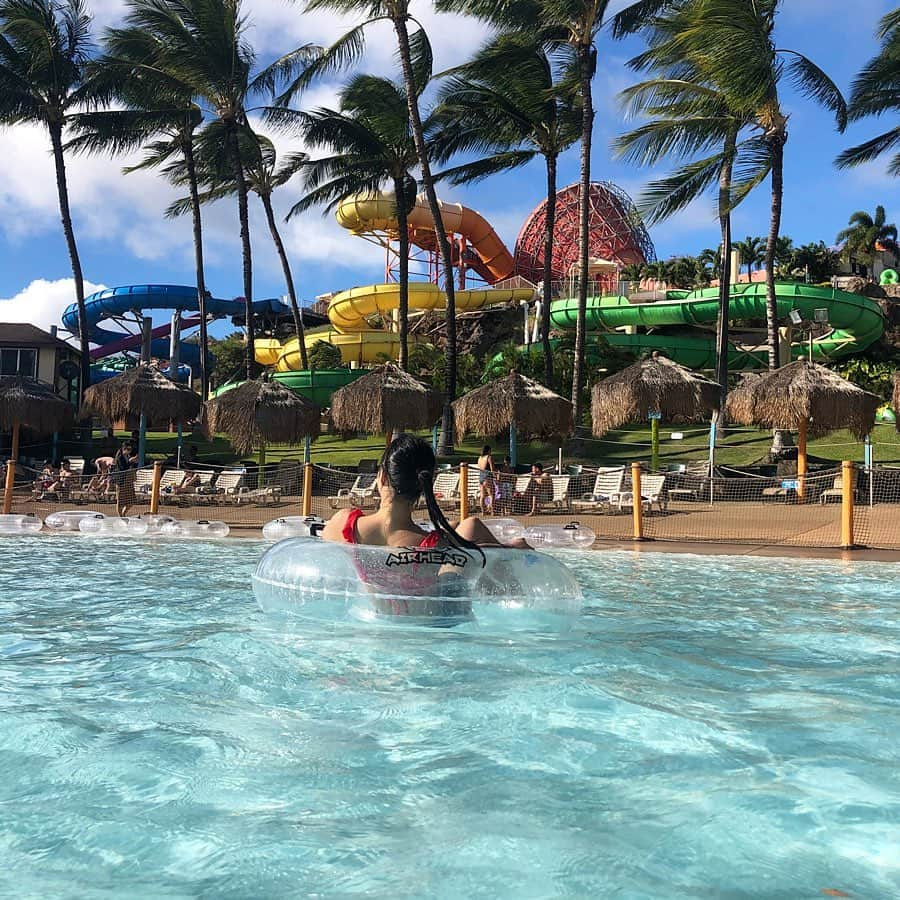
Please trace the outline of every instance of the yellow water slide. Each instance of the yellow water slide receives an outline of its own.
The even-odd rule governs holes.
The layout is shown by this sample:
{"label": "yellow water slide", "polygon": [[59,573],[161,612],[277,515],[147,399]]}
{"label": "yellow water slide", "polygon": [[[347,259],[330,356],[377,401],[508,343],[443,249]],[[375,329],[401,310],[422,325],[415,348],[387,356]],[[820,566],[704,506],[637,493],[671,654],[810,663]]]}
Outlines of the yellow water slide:
{"label": "yellow water slide", "polygon": [[[328,314],[333,330],[306,335],[307,349],[321,339],[339,348],[344,362],[362,364],[374,361],[383,356],[396,358],[399,351],[399,337],[396,333],[372,327],[371,320],[378,317],[386,321],[399,306],[399,283],[386,283],[353,288],[336,294],[330,301]],[[509,277],[514,269],[513,257],[490,225],[479,213],[464,206],[438,201],[446,232],[464,236],[478,260],[474,266],[485,279],[494,282]],[[353,234],[361,235],[381,232],[395,239],[397,226],[392,193],[352,196],[341,203],[336,214],[339,223]],[[493,304],[531,300],[533,293],[529,288],[498,289],[480,288],[455,291],[458,311],[474,310]],[[256,359],[260,364],[275,367],[277,371],[296,371],[302,368],[298,341],[295,337],[282,345],[278,341],[258,339],[255,344]],[[420,196],[408,218],[411,242],[425,250],[435,249],[435,237],[431,216],[424,197]],[[409,309],[414,310],[437,310],[446,308],[446,295],[437,285],[412,281],[409,285]]]}

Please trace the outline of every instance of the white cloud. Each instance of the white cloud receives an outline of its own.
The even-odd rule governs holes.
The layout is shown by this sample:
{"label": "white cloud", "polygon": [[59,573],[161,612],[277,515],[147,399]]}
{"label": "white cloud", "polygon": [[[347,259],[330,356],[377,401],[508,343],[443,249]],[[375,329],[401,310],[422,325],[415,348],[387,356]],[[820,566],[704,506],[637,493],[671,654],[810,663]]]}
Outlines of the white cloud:
{"label": "white cloud", "polygon": [[[30,323],[48,331],[52,325],[60,325],[62,312],[75,300],[74,280],[70,278],[63,278],[52,281],[41,279],[34,280],[13,297],[0,299],[0,322]],[[86,295],[105,288],[105,285],[85,281],[84,288]]]}

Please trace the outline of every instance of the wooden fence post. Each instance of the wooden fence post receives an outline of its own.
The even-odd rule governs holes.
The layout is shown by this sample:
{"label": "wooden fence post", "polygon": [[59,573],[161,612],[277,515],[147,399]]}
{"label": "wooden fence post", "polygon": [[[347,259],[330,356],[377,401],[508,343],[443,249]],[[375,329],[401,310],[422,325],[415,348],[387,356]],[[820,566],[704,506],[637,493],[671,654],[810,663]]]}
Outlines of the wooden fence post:
{"label": "wooden fence post", "polygon": [[468,465],[465,463],[460,463],[460,478],[459,482],[460,502],[460,521],[465,520],[469,516],[468,503]]}
{"label": "wooden fence post", "polygon": [[313,477],[313,465],[310,461],[304,464],[303,481],[302,514],[304,517],[311,516]]}
{"label": "wooden fence post", "polygon": [[853,462],[844,460],[842,464],[842,507],[841,530],[841,545],[843,549],[849,549],[855,546],[854,537],[854,481],[855,467]]}
{"label": "wooden fence post", "polygon": [[643,510],[641,490],[641,464],[637,462],[632,462],[632,489],[633,511],[633,538],[637,541],[643,540]]}
{"label": "wooden fence post", "polygon": [[150,514],[157,514],[159,508],[161,477],[162,479],[162,466],[160,461],[154,461],[153,467],[150,502]]}

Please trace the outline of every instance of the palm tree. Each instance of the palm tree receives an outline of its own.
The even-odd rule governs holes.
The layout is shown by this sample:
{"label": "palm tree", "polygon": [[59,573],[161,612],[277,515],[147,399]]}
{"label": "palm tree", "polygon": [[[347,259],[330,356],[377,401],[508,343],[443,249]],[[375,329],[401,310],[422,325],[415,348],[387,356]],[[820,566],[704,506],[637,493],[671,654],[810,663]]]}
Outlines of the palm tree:
{"label": "palm tree", "polygon": [[453,70],[441,91],[436,116],[437,128],[435,157],[443,161],[458,152],[486,154],[482,158],[441,173],[455,184],[474,182],[494,173],[519,168],[539,156],[544,160],[546,176],[546,211],[544,240],[541,327],[544,356],[544,382],[553,386],[553,356],[550,341],[550,305],[552,294],[554,236],[558,156],[576,141],[580,132],[581,112],[577,94],[573,89],[572,54],[552,56],[543,44],[523,35],[503,34],[483,47],[472,61]]}
{"label": "palm tree", "polygon": [[203,113],[190,97],[160,71],[145,63],[159,55],[156,39],[149,31],[133,28],[107,29],[104,42],[106,53],[91,64],[95,96],[108,102],[115,100],[122,108],[101,110],[79,116],[76,124],[81,134],[67,145],[74,150],[118,154],[134,151],[143,145],[145,151],[141,163],[125,168],[126,172],[163,167],[168,174],[173,163],[180,160],[190,192],[197,294],[198,298],[201,397],[205,400],[209,392],[209,370],[205,273],[204,269],[202,224],[195,156],[196,131],[203,122]]}
{"label": "palm tree", "polygon": [[78,315],[80,358],[79,398],[90,384],[90,363],[87,321],[84,299],[84,280],[70,210],[64,147],[64,136],[92,90],[85,73],[91,49],[90,29],[91,19],[82,0],[0,0],[0,124],[34,123],[46,129],[50,139],[55,169],[59,209],[73,275]]}
{"label": "palm tree", "polygon": [[747,236],[745,240],[733,242],[733,245],[740,253],[742,261],[747,265],[748,282],[749,281],[753,267],[759,268],[765,257],[765,240],[761,237],[757,236],[755,237]]}
{"label": "palm tree", "polygon": [[[778,326],[775,293],[775,256],[782,212],[784,148],[788,138],[788,118],[781,106],[779,91],[783,75],[787,74],[800,91],[834,113],[838,129],[843,131],[847,118],[846,104],[837,86],[821,69],[800,52],[775,46],[774,33],[780,0],[747,3],[743,0],[643,0],[629,9],[617,28],[622,32],[639,28],[642,18],[665,9],[681,14],[681,26],[674,42],[675,50],[702,76],[703,82],[720,92],[730,110],[750,117],[768,156],[771,179],[770,223],[765,255],[767,306],[767,333],[770,369],[778,366]],[[636,7],[640,7],[639,15],[630,15]]]}
{"label": "palm tree", "polygon": [[[303,369],[308,369],[308,360],[305,342],[305,334],[292,271],[278,225],[272,200],[275,189],[283,186],[307,164],[308,156],[301,152],[288,154],[279,165],[275,148],[271,140],[254,132],[248,124],[239,129],[239,148],[248,190],[258,196],[265,212],[267,224],[281,264],[287,290]],[[199,200],[206,203],[234,195],[237,189],[220,127],[210,126],[203,133],[197,164],[199,179],[205,189]],[[193,208],[193,198],[189,196],[174,203],[166,210],[169,217],[183,215]],[[190,173],[186,167],[180,171],[173,170],[174,180],[183,184],[190,184]]]}
{"label": "palm tree", "polygon": [[[880,52],[871,59],[857,76],[852,84],[847,117],[854,122],[870,116],[879,116],[900,109],[900,9],[896,9],[881,18],[877,34],[881,41]],[[838,156],[836,163],[841,168],[858,165],[871,161],[884,153],[897,148],[900,143],[900,126],[896,126],[868,141],[846,150]],[[893,175],[900,174],[900,152],[894,152],[888,167],[888,172]]]}
{"label": "palm tree", "polygon": [[638,283],[645,277],[645,264],[633,263],[622,267],[619,272],[619,276],[621,280],[631,283]]}
{"label": "palm tree", "polygon": [[[323,149],[328,153],[325,157],[308,162],[304,168],[305,194],[290,211],[289,218],[314,206],[323,205],[325,213],[331,211],[345,198],[361,193],[375,193],[386,185],[392,186],[398,228],[399,286],[399,365],[405,369],[408,364],[408,332],[409,238],[408,217],[416,203],[416,179],[412,173],[419,159],[412,131],[404,87],[388,79],[363,74],[351,80],[340,94],[340,111],[324,108],[309,112],[292,116],[310,147]],[[422,123],[425,134],[429,135],[433,127],[432,119],[426,118]]]}
{"label": "palm tree", "polygon": [[314,57],[317,48],[305,45],[280,58],[260,72],[254,74],[255,55],[247,39],[248,23],[242,12],[241,0],[128,0],[125,27],[131,31],[146,32],[153,37],[154,52],[142,63],[158,73],[181,94],[191,97],[219,128],[233,174],[238,200],[247,339],[246,374],[251,379],[254,368],[254,327],[252,305],[252,253],[250,241],[247,183],[240,151],[240,131],[247,123],[250,101],[260,94],[273,92],[281,79],[289,80]]}
{"label": "palm tree", "polygon": [[897,259],[900,249],[897,244],[898,230],[895,224],[886,222],[886,214],[883,206],[877,204],[874,217],[863,211],[856,211],[849,218],[848,227],[839,232],[836,237],[836,242],[844,245],[845,252],[849,255],[859,255],[871,261],[879,247],[889,250]]}
{"label": "palm tree", "polygon": [[[342,13],[358,13],[366,17],[321,54],[288,88],[278,100],[284,106],[314,78],[327,71],[341,68],[358,59],[364,51],[366,27],[378,21],[389,20],[395,33],[407,107],[422,183],[432,220],[443,270],[446,301],[447,343],[444,403],[439,451],[446,456],[453,451],[453,423],[452,402],[455,398],[457,383],[457,348],[455,288],[451,250],[435,189],[425,131],[419,104],[419,95],[432,74],[432,53],[427,34],[410,12],[409,0],[306,0],[307,11],[330,10]],[[410,20],[419,26],[411,35],[409,31]]]}
{"label": "palm tree", "polygon": [[[731,211],[767,173],[766,160],[760,158],[759,140],[743,135],[749,124],[749,116],[730,107],[723,93],[702,81],[702,75],[682,53],[677,41],[685,26],[682,11],[677,10],[667,17],[655,19],[650,50],[631,61],[632,68],[658,70],[662,76],[638,84],[621,93],[632,113],[651,117],[649,121],[619,138],[613,146],[622,157],[650,166],[669,156],[689,160],[673,174],[649,184],[637,205],[650,221],[659,221],[681,210],[705,192],[715,188],[722,244],[718,251],[708,251],[705,257],[718,264],[719,294],[716,377],[725,398],[728,388],[729,310],[731,271],[731,255],[721,249],[731,247]],[[741,174],[734,178],[736,165]]]}

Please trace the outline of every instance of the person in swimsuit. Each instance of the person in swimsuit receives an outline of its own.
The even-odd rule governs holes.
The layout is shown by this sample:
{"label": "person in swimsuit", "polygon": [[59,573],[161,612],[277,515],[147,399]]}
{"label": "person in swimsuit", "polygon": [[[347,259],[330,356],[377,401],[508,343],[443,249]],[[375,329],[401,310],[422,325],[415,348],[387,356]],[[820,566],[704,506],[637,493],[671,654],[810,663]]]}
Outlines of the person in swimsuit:
{"label": "person in swimsuit", "polygon": [[495,486],[495,472],[490,445],[484,445],[476,466],[479,471],[480,497],[481,510],[483,515],[488,515],[492,512],[493,506]]}

